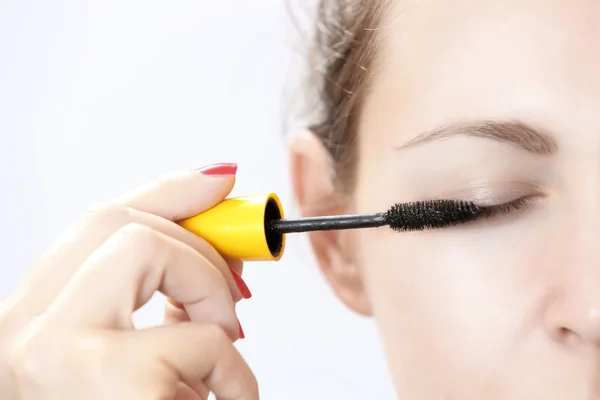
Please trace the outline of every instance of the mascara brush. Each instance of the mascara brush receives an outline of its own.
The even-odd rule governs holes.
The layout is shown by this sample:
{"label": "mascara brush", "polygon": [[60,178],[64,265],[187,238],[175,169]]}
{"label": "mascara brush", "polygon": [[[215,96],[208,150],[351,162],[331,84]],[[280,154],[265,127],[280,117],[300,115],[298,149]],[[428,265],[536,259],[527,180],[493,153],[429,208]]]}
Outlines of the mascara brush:
{"label": "mascara brush", "polygon": [[367,214],[310,217],[294,219],[276,219],[268,222],[267,229],[282,234],[334,230],[371,228],[387,226],[396,231],[402,232],[434,229],[447,227],[470,221],[480,216],[484,212],[481,208],[470,202],[447,200],[430,201],[406,203],[400,203],[393,206],[386,212]]}
{"label": "mascara brush", "polygon": [[319,231],[373,228],[387,226],[396,232],[405,232],[444,228],[475,220],[485,213],[485,209],[470,202],[447,200],[437,200],[396,204],[384,212],[369,214],[343,215],[286,219],[279,198],[273,193],[268,194],[227,199],[211,209],[193,217],[178,222],[182,227],[206,240],[224,257],[248,261],[278,261],[282,256],[285,248],[286,234]]}

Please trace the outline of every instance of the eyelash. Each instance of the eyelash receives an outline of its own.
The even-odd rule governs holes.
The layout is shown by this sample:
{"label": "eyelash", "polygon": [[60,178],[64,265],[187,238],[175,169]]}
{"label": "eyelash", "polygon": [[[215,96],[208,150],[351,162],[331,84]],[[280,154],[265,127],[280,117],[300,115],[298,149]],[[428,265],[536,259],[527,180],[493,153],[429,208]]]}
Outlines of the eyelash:
{"label": "eyelash", "polygon": [[501,204],[492,206],[481,207],[484,211],[483,218],[491,218],[499,216],[504,216],[516,211],[519,211],[530,206],[533,200],[533,196],[525,196],[506,203]]}

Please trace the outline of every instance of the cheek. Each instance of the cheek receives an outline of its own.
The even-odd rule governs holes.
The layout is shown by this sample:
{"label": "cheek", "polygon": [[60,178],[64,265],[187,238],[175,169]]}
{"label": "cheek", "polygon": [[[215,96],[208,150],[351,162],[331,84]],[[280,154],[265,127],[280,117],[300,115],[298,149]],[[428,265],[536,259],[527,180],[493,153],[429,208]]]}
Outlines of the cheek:
{"label": "cheek", "polygon": [[548,283],[544,269],[549,263],[543,258],[549,242],[544,233],[551,230],[536,224],[523,220],[488,228],[467,226],[432,232],[397,234],[386,229],[366,230],[358,233],[360,242],[358,261],[364,276],[365,285],[394,371],[402,370],[403,366],[410,366],[409,371],[401,372],[405,378],[407,373],[414,379],[442,379],[452,383],[451,374],[468,375],[472,377],[489,375],[506,361],[540,325],[539,305],[543,300]]}

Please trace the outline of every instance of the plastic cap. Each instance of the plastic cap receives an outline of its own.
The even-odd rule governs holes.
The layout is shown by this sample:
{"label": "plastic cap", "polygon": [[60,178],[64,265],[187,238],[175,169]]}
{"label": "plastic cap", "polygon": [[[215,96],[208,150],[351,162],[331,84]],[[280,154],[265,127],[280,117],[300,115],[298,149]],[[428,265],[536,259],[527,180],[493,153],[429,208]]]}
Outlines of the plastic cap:
{"label": "plastic cap", "polygon": [[279,198],[273,192],[268,194],[231,198],[225,200],[216,206],[196,216],[180,221],[180,225],[187,230],[201,237],[213,246],[223,257],[248,261],[277,261],[282,257],[285,247],[285,235],[273,232],[269,232],[266,228],[267,223],[272,220],[284,218],[284,212]]}

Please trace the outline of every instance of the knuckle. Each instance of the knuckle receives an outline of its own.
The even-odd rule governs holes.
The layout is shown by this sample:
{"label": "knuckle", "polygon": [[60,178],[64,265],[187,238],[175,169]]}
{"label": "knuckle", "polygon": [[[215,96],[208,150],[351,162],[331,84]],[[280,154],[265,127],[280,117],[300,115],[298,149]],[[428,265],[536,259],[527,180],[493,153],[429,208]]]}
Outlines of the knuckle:
{"label": "knuckle", "polygon": [[239,326],[237,318],[234,309],[226,310],[226,312],[221,313],[222,315],[215,316],[213,320],[216,325],[220,327],[223,334],[225,334],[228,339],[229,344],[232,338],[238,338],[239,334]]}
{"label": "knuckle", "polygon": [[250,369],[246,363],[240,357],[241,362],[245,365],[240,371],[239,366],[235,366],[238,368],[238,374],[229,384],[233,392],[237,394],[237,398],[243,398],[249,400],[259,400],[259,386],[255,376]]}
{"label": "knuckle", "polygon": [[129,248],[131,257],[135,257],[136,262],[146,265],[159,266],[166,265],[168,261],[172,256],[173,249],[166,237],[157,231],[145,225],[138,223],[128,223],[120,228],[115,234],[115,244],[122,248]]}
{"label": "knuckle", "polygon": [[130,220],[129,210],[125,206],[115,203],[105,202],[107,203],[97,203],[92,205],[85,211],[85,215],[93,221],[97,221],[109,225],[116,225],[121,226]]}
{"label": "knuckle", "polygon": [[220,325],[212,324],[206,326],[207,343],[208,342],[212,343],[214,349],[218,351],[230,345],[231,341],[224,329]]}
{"label": "knuckle", "polygon": [[151,249],[155,249],[161,246],[163,241],[158,232],[147,226],[139,223],[129,223],[118,229],[117,235],[129,242],[142,247]]}

